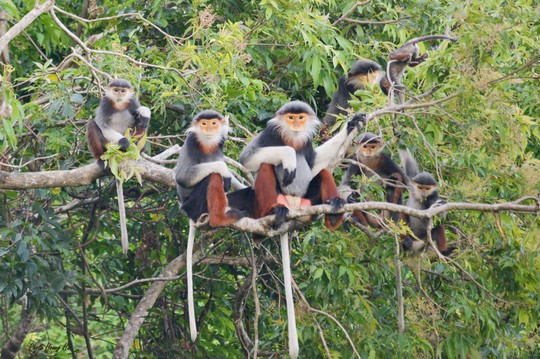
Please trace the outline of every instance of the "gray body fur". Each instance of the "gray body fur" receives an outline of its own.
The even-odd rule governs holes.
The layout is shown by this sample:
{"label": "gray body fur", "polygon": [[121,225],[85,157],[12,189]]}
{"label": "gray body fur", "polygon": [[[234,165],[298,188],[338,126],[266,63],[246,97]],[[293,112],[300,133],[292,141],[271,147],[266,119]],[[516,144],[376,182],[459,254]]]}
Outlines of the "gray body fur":
{"label": "gray body fur", "polygon": [[228,169],[224,161],[223,147],[224,139],[220,145],[218,150],[213,153],[209,154],[202,153],[199,149],[195,132],[189,134],[181,151],[177,163],[175,177],[177,185],[177,190],[182,200],[188,197],[193,192],[193,187],[209,175],[213,173],[218,173],[224,178],[230,178],[231,174]]}

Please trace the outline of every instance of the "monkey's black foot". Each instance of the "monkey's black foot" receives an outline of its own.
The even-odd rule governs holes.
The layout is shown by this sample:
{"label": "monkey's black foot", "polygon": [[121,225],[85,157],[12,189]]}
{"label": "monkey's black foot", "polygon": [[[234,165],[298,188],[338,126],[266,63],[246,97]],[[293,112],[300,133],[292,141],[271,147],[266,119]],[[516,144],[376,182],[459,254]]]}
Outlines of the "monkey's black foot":
{"label": "monkey's black foot", "polygon": [[346,201],[340,197],[335,196],[337,197],[332,197],[330,200],[326,201],[326,202],[332,206],[332,210],[335,211],[336,211],[342,208],[347,202],[348,201]]}
{"label": "monkey's black foot", "polygon": [[361,198],[360,194],[357,192],[352,192],[347,198],[347,203],[352,203],[352,204],[360,202]]}
{"label": "monkey's black foot", "polygon": [[141,192],[140,188],[135,186],[131,186],[124,192],[124,196],[128,198],[138,198],[141,196]]}
{"label": "monkey's black foot", "polygon": [[347,133],[349,134],[354,128],[358,128],[359,132],[365,126],[367,122],[367,118],[365,113],[358,113],[353,116],[353,117],[347,124]]}
{"label": "monkey's black foot", "polygon": [[425,52],[425,53],[418,57],[414,59],[411,59],[408,64],[410,67],[414,67],[424,62],[429,56],[428,52]]}
{"label": "monkey's black foot", "polygon": [[443,256],[447,257],[451,256],[451,255],[457,248],[458,247],[451,246],[444,250],[442,250],[440,251]]}
{"label": "monkey's black foot", "polygon": [[287,186],[292,183],[296,176],[296,169],[291,170],[293,171],[289,171],[286,169],[285,168],[282,182],[283,186]]}
{"label": "monkey's black foot", "polygon": [[105,161],[100,159],[96,161],[101,170],[104,175],[108,175],[112,174],[110,167],[106,166],[108,167],[105,166]]}
{"label": "monkey's black foot", "polygon": [[406,237],[401,243],[402,248],[404,251],[408,251],[412,249],[414,244],[414,240],[410,237]]}
{"label": "monkey's black foot", "polygon": [[123,138],[119,140],[118,145],[119,145],[121,150],[125,152],[129,148],[130,144],[129,140],[127,138],[123,137]]}
{"label": "monkey's black foot", "polygon": [[223,177],[223,181],[224,191],[227,192],[228,192],[231,187],[231,183],[232,179],[231,177]]}
{"label": "monkey's black foot", "polygon": [[276,219],[275,223],[272,225],[272,229],[277,230],[285,221],[289,213],[289,209],[287,207],[279,206],[275,206],[273,209]]}
{"label": "monkey's black foot", "polygon": [[345,220],[345,222],[344,220],[341,227],[341,229],[342,227],[345,232],[350,232],[351,228],[351,224],[350,224],[349,220]]}

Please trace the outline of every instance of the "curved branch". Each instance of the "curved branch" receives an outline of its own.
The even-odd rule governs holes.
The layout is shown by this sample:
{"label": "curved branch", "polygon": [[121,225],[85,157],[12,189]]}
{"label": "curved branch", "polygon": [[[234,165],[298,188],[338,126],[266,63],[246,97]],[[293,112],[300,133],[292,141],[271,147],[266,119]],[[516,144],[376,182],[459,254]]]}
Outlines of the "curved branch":
{"label": "curved branch", "polygon": [[[113,353],[113,358],[117,359],[124,358],[128,358],[129,351],[140,328],[147,316],[149,311],[150,310],[168,282],[168,280],[161,280],[153,283],[132,313],[129,321],[121,338],[118,342]],[[186,254],[184,253],[176,258],[167,265],[159,275],[157,278],[175,278],[179,271],[186,266]],[[196,261],[202,256],[202,251],[198,250],[193,253],[193,260]]]}
{"label": "curved branch", "polygon": [[449,40],[454,42],[459,40],[457,38],[446,35],[427,35],[421,37],[415,38],[408,41],[402,46],[404,46],[408,44],[415,44],[420,42],[438,40],[438,39],[445,40]]}
{"label": "curved branch", "polygon": [[0,53],[3,53],[4,49],[8,46],[9,42],[18,35],[43,13],[53,8],[54,4],[54,0],[48,0],[41,5],[37,0],[35,7],[29,12],[17,23],[7,31],[5,35],[0,38]]}
{"label": "curved branch", "polygon": [[345,21],[351,23],[359,24],[364,25],[383,25],[397,23],[404,20],[412,18],[412,16],[405,16],[407,17],[397,18],[399,19],[380,21],[360,20],[349,18],[347,17],[342,19]]}
{"label": "curved branch", "polygon": [[332,26],[334,26],[343,21],[347,19],[349,15],[353,13],[359,6],[367,5],[371,0],[365,0],[367,1],[359,2],[358,2],[352,6],[349,10],[338,19],[332,23]]}

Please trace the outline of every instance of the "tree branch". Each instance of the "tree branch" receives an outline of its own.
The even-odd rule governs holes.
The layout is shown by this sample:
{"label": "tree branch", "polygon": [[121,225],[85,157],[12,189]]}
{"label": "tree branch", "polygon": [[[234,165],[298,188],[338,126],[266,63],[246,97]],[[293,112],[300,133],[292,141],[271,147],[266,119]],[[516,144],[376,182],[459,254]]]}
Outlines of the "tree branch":
{"label": "tree branch", "polygon": [[362,6],[367,4],[372,0],[365,0],[367,1],[359,2],[358,2],[352,6],[349,10],[338,19],[332,23],[332,26],[334,26],[341,22],[345,19],[351,14],[360,6]]}
{"label": "tree branch", "polygon": [[[147,316],[149,311],[154,305],[155,302],[163,290],[168,281],[158,281],[153,283],[132,313],[128,324],[121,338],[118,342],[113,353],[113,358],[117,359],[124,358],[128,358],[129,351],[133,343],[134,339]],[[184,253],[173,260],[164,268],[157,278],[171,278],[176,276],[180,270],[186,266],[186,255]],[[198,250],[193,253],[193,260],[196,261],[202,256],[202,250]]]}
{"label": "tree branch", "polygon": [[0,54],[3,53],[4,49],[8,46],[9,42],[18,35],[26,28],[37,18],[42,14],[47,11],[53,8],[54,4],[54,0],[48,0],[41,4],[37,1],[34,8],[29,12],[17,23],[7,31],[5,35],[0,38]]}

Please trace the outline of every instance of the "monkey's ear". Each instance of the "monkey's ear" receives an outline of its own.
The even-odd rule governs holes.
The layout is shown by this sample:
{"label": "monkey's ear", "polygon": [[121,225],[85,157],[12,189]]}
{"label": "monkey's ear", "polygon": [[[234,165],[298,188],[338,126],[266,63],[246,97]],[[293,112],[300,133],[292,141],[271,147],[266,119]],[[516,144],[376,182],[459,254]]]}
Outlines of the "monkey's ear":
{"label": "monkey's ear", "polygon": [[225,125],[228,125],[229,123],[229,115],[226,115],[222,120],[221,118],[221,123]]}

